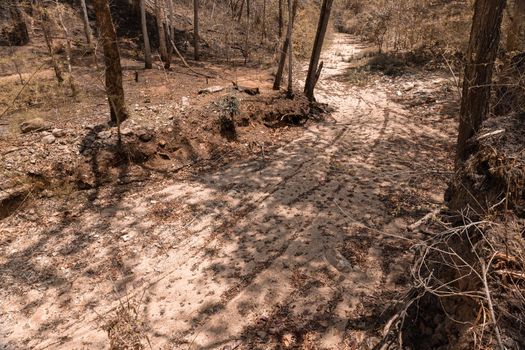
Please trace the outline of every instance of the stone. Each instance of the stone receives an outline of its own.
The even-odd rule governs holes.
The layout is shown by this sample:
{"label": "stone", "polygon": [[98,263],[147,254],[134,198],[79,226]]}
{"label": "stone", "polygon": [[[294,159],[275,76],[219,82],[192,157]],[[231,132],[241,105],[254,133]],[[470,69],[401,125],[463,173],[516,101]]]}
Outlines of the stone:
{"label": "stone", "polygon": [[151,132],[147,131],[142,131],[139,135],[139,139],[144,142],[148,142],[153,138],[153,134]]}
{"label": "stone", "polygon": [[188,97],[185,96],[181,98],[181,106],[182,108],[186,108],[190,106],[189,100]]}
{"label": "stone", "polygon": [[129,128],[122,128],[120,131],[122,136],[128,136],[133,135],[133,130]]}
{"label": "stone", "polygon": [[51,144],[55,142],[56,139],[55,136],[51,135],[47,135],[42,138],[42,142],[47,144]]}
{"label": "stone", "polygon": [[257,331],[257,336],[262,339],[266,338],[267,334],[265,331]]}
{"label": "stone", "polygon": [[198,91],[198,94],[203,94],[214,93],[219,92],[225,89],[225,87],[221,86],[212,86],[210,87],[209,87],[202,89]]}
{"label": "stone", "polygon": [[35,118],[25,121],[20,124],[20,129],[22,133],[26,133],[36,131],[42,131],[49,130],[51,126],[48,122],[41,118]]}
{"label": "stone", "polygon": [[97,134],[97,137],[100,139],[106,139],[110,137],[111,135],[111,130],[104,130],[106,131],[102,131]]}
{"label": "stone", "polygon": [[63,129],[56,128],[51,131],[51,133],[52,135],[57,138],[63,137],[67,134],[66,133]]}

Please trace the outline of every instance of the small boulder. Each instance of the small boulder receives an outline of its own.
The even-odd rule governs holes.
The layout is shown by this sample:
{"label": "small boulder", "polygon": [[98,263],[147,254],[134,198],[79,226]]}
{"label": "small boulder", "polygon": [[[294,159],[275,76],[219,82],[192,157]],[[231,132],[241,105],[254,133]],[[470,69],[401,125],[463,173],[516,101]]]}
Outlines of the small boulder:
{"label": "small boulder", "polygon": [[42,138],[42,142],[47,144],[51,144],[55,142],[56,138],[51,134],[49,135],[47,135]]}
{"label": "small boulder", "polygon": [[40,131],[49,130],[51,126],[48,122],[43,119],[38,117],[39,118],[35,118],[22,122],[20,125],[20,129],[22,133],[26,133],[36,131]]}
{"label": "small boulder", "polygon": [[138,136],[139,136],[139,139],[144,142],[148,142],[152,140],[153,136],[153,134],[151,132],[147,131],[141,131]]}
{"label": "small boulder", "polygon": [[52,135],[57,138],[63,137],[67,134],[66,133],[63,129],[56,128],[51,131],[51,133]]}
{"label": "small boulder", "polygon": [[214,93],[219,92],[225,89],[225,87],[221,86],[212,86],[210,87],[209,87],[202,89],[198,91],[198,94],[203,94]]}
{"label": "small boulder", "polygon": [[125,136],[129,136],[133,135],[133,130],[129,128],[122,128],[120,131],[121,135]]}

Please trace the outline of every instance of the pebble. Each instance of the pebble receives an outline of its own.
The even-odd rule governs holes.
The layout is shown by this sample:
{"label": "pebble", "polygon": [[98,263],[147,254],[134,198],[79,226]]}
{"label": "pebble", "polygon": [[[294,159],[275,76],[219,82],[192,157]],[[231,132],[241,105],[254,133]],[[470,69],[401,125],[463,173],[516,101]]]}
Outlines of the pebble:
{"label": "pebble", "polygon": [[45,144],[50,144],[54,143],[56,139],[55,136],[51,135],[47,135],[42,138],[42,142],[47,143]]}
{"label": "pebble", "polygon": [[54,128],[51,132],[52,135],[57,138],[64,137],[66,133],[63,129]]}

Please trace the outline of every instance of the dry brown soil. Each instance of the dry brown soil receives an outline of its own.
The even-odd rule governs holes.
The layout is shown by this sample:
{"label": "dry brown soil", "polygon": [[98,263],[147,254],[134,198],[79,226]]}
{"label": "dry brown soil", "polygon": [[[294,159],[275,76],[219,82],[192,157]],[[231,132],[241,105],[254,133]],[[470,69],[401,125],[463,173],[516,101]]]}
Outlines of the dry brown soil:
{"label": "dry brown soil", "polygon": [[[67,196],[65,200],[49,199],[36,202],[40,207],[26,208],[0,222],[0,349],[108,349],[108,326],[114,342],[125,329],[147,348],[162,349],[369,349],[377,343],[381,324],[388,318],[392,305],[403,297],[412,255],[410,248],[422,234],[407,231],[407,226],[442,203],[456,126],[446,102],[455,98],[450,83],[444,73],[412,72],[396,79],[374,74],[367,84],[353,85],[346,80],[347,58],[365,48],[351,37],[338,33],[323,55],[325,68],[317,92],[318,99],[336,109],[328,120],[307,124],[301,135],[281,147],[247,160],[240,159],[223,166],[179,179],[159,176],[155,182],[135,182],[131,191],[116,184]],[[37,218],[43,206],[47,210],[45,219]]]}

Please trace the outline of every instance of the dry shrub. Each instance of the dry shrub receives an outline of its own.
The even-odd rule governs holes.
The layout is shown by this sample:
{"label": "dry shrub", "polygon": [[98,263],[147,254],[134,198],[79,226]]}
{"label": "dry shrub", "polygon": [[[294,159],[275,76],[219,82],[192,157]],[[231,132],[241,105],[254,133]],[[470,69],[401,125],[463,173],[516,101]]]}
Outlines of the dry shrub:
{"label": "dry shrub", "polygon": [[336,27],[341,31],[358,35],[375,44],[382,50],[412,50],[423,46],[438,47],[447,51],[455,51],[466,47],[470,25],[473,1],[457,1],[443,0],[439,1],[425,0],[421,1],[415,0],[374,0],[370,1],[358,0],[347,0],[339,3],[335,16]]}

